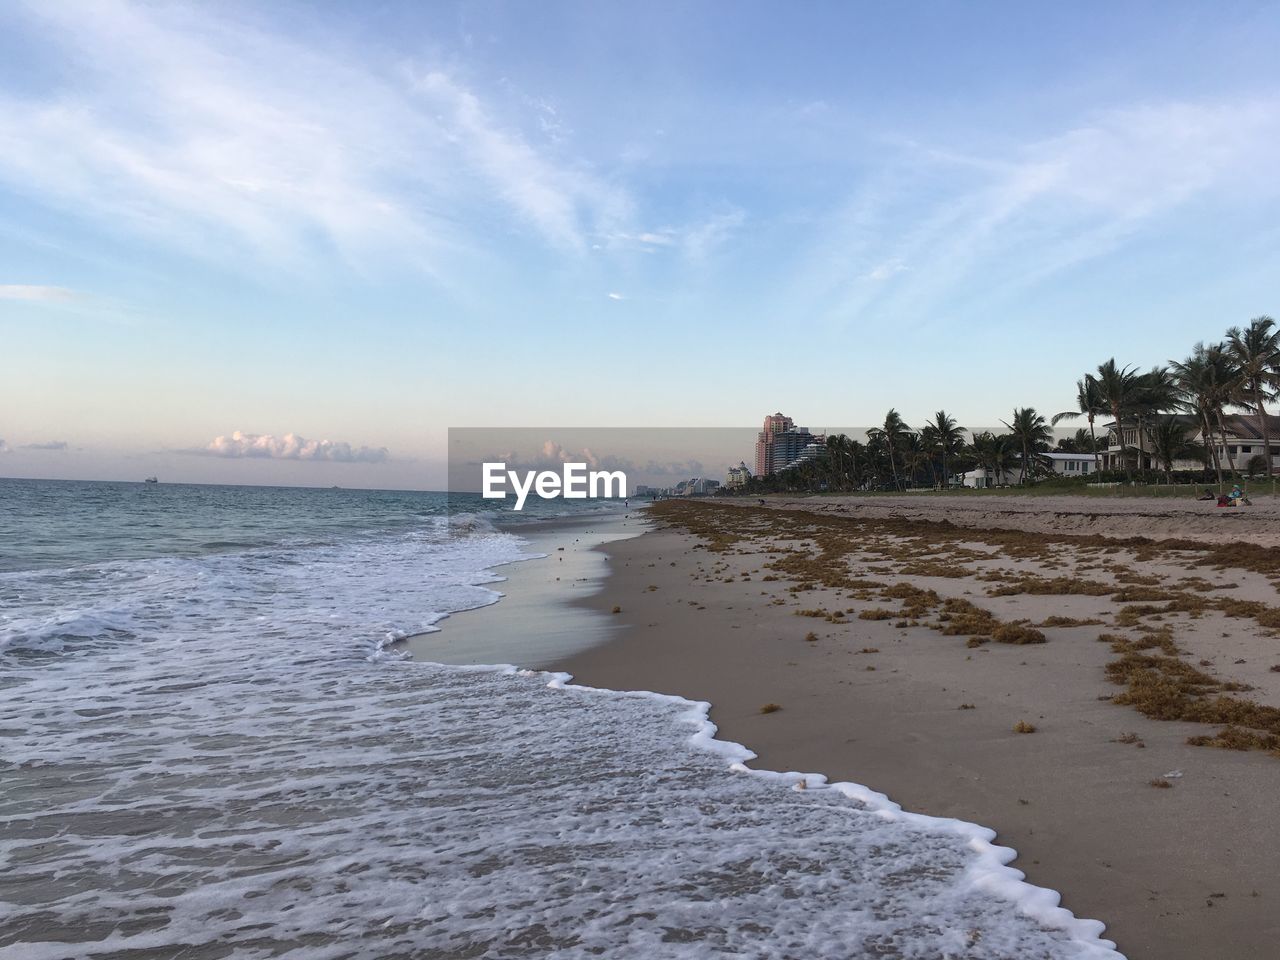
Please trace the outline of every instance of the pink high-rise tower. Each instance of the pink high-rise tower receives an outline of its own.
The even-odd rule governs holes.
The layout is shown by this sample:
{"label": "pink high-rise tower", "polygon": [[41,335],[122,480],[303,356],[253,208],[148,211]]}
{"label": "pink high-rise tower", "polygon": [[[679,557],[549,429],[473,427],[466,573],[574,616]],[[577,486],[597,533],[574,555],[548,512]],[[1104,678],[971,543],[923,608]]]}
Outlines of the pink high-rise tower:
{"label": "pink high-rise tower", "polygon": [[774,437],[778,434],[792,431],[794,427],[794,421],[789,417],[779,413],[765,417],[762,430],[758,435],[755,454],[755,476],[766,476],[773,471],[773,447]]}

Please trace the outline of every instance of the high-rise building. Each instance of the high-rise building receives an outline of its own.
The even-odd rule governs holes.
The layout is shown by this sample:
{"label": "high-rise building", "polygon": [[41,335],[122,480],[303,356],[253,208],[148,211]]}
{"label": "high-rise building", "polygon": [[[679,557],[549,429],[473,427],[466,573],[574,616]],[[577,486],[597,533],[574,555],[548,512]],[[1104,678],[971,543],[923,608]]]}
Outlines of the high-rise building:
{"label": "high-rise building", "polygon": [[778,412],[765,418],[762,429],[758,435],[755,454],[755,476],[764,476],[774,472],[772,465],[773,461],[772,450],[775,436],[794,430],[794,420]]}
{"label": "high-rise building", "polygon": [[791,431],[776,435],[772,453],[772,472],[776,473],[818,456],[825,447],[825,436],[811,434],[806,427],[798,427]]}
{"label": "high-rise building", "polygon": [[824,442],[824,436],[811,434],[807,427],[797,427],[792,419],[780,413],[765,417],[762,431],[758,433],[755,455],[755,476],[765,476],[779,471],[797,462],[814,457],[821,449]]}

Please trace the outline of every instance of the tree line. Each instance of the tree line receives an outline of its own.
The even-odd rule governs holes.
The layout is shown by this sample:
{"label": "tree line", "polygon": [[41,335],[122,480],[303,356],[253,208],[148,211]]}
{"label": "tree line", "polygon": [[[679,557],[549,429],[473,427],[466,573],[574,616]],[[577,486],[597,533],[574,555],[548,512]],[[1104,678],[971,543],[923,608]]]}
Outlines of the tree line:
{"label": "tree line", "polygon": [[[1097,437],[1098,418],[1106,418],[1132,431],[1136,446],[1119,445],[1122,475],[1131,482],[1147,461],[1158,465],[1165,482],[1172,482],[1175,461],[1194,460],[1202,465],[1204,476],[1239,477],[1234,458],[1221,456],[1228,435],[1227,416],[1232,410],[1256,421],[1266,454],[1272,449],[1266,404],[1280,395],[1280,331],[1271,317],[1259,316],[1244,327],[1231,327],[1219,343],[1197,343],[1188,357],[1143,371],[1109,359],[1076,381],[1075,407],[1047,418],[1031,407],[1015,407],[1002,432],[968,431],[942,409],[917,430],[906,423],[896,409],[889,409],[882,424],[867,431],[865,443],[841,434],[828,436],[820,452],[779,473],[750,479],[742,492],[828,490],[905,489],[909,486],[949,487],[957,476],[982,467],[989,476],[1013,477],[1023,485],[1053,472],[1047,454],[1054,447],[1053,425],[1082,417],[1088,426],[1056,442],[1058,452],[1093,453],[1096,474],[1103,475],[1101,453],[1107,449],[1108,437]],[[1270,476],[1274,472],[1269,454],[1252,457],[1245,472]]]}

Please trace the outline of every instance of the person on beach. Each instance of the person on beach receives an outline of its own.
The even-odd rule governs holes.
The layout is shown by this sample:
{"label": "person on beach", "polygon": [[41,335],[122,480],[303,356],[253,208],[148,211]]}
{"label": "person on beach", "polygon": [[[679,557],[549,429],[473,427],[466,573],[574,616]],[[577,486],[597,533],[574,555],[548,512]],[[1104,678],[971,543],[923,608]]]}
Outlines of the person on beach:
{"label": "person on beach", "polygon": [[1212,501],[1216,499],[1216,496],[1210,488],[1206,488],[1201,496],[1200,495],[1197,499],[1201,501]]}
{"label": "person on beach", "polygon": [[1217,506],[1222,507],[1252,506],[1252,502],[1247,498],[1239,484],[1236,483],[1229,494],[1220,495],[1217,502]]}

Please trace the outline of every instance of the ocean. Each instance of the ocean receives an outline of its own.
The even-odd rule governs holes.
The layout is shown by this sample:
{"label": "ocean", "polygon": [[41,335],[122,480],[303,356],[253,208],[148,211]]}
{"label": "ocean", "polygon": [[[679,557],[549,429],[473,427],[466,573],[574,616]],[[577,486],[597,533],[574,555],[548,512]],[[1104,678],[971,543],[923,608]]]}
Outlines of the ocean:
{"label": "ocean", "polygon": [[[985,827],[907,814],[867,787],[747,770],[749,750],[715,740],[706,705],[654,694],[623,694],[576,687],[564,676],[506,667],[462,668],[414,661],[393,640],[434,628],[447,614],[493,603],[502,565],[530,557],[518,527],[498,526],[479,499],[462,511],[429,493],[0,480],[0,960],[186,958],[740,957],[1017,958],[1117,957],[1096,923],[1058,909],[1056,893],[1025,885]],[[617,506],[587,503],[570,509],[607,510]]]}

